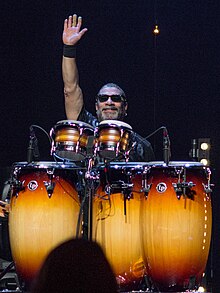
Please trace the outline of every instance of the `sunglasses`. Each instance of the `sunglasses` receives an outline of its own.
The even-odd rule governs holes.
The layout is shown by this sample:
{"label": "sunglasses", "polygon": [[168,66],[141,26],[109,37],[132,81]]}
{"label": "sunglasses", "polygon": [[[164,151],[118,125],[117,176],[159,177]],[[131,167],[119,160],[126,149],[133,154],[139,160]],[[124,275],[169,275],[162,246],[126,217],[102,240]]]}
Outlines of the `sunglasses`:
{"label": "sunglasses", "polygon": [[97,95],[97,100],[101,101],[99,102],[104,102],[108,101],[109,98],[111,98],[112,102],[121,102],[126,101],[126,98],[122,95],[111,95],[99,94],[101,95]]}

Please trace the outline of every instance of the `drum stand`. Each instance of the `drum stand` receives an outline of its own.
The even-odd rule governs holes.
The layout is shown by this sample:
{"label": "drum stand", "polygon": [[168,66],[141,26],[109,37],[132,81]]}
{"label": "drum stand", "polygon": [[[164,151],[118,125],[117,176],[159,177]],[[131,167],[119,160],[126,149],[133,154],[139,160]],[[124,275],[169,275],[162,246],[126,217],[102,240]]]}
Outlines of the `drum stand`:
{"label": "drum stand", "polygon": [[95,191],[98,180],[99,182],[99,177],[95,170],[94,172],[92,169],[92,168],[94,164],[94,160],[93,158],[89,158],[88,162],[88,166],[87,170],[85,174],[85,191],[86,203],[88,204],[86,208],[86,215],[83,216],[85,216],[88,223],[88,231],[87,236],[86,238],[91,241],[92,241],[92,234],[93,227],[92,229],[93,223],[93,198],[95,194]]}
{"label": "drum stand", "polygon": [[12,261],[0,274],[0,279],[2,279],[10,270],[11,269],[14,267],[14,261]]}
{"label": "drum stand", "polygon": [[[1,291],[1,289],[0,288],[0,292],[8,292],[8,293],[12,292],[16,292],[21,293],[24,291],[21,288],[20,283],[16,274],[15,277],[11,278],[13,277],[8,278],[4,278],[5,275],[10,272],[10,271],[14,266],[14,261],[11,261],[8,266],[0,273],[0,281],[1,287],[3,284],[3,286],[8,289],[4,289]],[[10,288],[11,286],[11,290]]]}

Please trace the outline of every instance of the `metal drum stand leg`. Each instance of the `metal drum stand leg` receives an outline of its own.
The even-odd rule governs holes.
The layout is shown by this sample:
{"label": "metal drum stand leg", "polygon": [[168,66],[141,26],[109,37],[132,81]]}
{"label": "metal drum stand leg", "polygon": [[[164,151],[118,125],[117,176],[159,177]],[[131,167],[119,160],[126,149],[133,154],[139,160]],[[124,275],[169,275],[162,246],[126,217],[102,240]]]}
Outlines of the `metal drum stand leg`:
{"label": "metal drum stand leg", "polygon": [[92,232],[93,220],[93,197],[94,197],[97,184],[98,180],[99,182],[99,177],[96,171],[92,170],[93,164],[93,159],[90,159],[88,165],[88,169],[85,175],[85,180],[86,184],[85,189],[86,187],[86,194],[88,201],[88,240],[92,241],[92,237],[93,231]]}

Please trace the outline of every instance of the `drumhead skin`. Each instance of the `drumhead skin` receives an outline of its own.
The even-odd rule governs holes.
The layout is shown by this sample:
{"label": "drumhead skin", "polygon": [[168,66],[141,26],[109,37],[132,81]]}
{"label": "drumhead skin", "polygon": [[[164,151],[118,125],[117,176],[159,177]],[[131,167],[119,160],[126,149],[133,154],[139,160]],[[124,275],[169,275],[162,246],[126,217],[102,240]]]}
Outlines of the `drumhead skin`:
{"label": "drumhead skin", "polygon": [[115,125],[121,127],[121,126],[129,129],[132,130],[132,127],[128,124],[122,121],[116,120],[104,120],[100,122],[99,125],[99,126],[108,125],[113,126]]}
{"label": "drumhead skin", "polygon": [[[76,236],[76,229],[80,206],[77,192],[74,183],[71,178],[76,178],[74,168],[69,164],[66,165],[54,162],[38,162],[35,164],[28,164],[23,162],[13,164],[13,176],[14,184],[10,202],[9,223],[9,232],[12,255],[18,275],[26,284],[30,284],[33,280],[47,255],[54,247],[67,240]],[[53,189],[51,194],[48,193],[47,188],[52,183]]]}
{"label": "drumhead skin", "polygon": [[18,170],[23,168],[23,170],[34,169],[51,169],[56,168],[54,169],[73,170],[82,169],[82,167],[77,166],[75,163],[71,162],[66,162],[68,161],[63,162],[49,161],[41,161],[28,163],[24,161],[25,162],[15,162],[12,166],[12,171],[14,172]]}
{"label": "drumhead skin", "polygon": [[[168,291],[172,288],[173,291],[184,291],[189,288],[191,281],[195,282],[195,286],[199,286],[206,267],[210,246],[212,223],[212,217],[211,196],[207,188],[209,186],[210,174],[210,170],[202,164],[195,162],[170,162],[168,166],[161,162],[151,162],[145,165],[145,185],[149,189],[141,199],[140,218],[140,222],[142,253],[148,276],[159,290],[163,292]],[[179,183],[180,190],[177,189],[177,183]]]}
{"label": "drumhead skin", "polygon": [[170,161],[167,166],[166,163],[163,161],[152,161],[145,163],[146,166],[159,167],[184,167],[188,168],[197,167],[204,167],[204,165],[203,164],[199,162],[189,161]]}
{"label": "drumhead skin", "polygon": [[[146,166],[147,163],[145,162],[122,162],[118,161],[116,162],[110,162],[108,163],[112,170],[116,170],[119,169],[124,170],[122,169],[129,170],[136,170],[142,172]],[[98,170],[105,168],[106,164],[102,163],[100,163],[96,165],[97,169]]]}
{"label": "drumhead skin", "polygon": [[94,129],[91,125],[86,123],[82,121],[72,120],[60,120],[62,121],[58,121],[54,127],[56,129],[57,127],[64,126],[69,126],[73,125],[72,126],[76,125],[81,127],[82,126],[86,127],[87,128]]}

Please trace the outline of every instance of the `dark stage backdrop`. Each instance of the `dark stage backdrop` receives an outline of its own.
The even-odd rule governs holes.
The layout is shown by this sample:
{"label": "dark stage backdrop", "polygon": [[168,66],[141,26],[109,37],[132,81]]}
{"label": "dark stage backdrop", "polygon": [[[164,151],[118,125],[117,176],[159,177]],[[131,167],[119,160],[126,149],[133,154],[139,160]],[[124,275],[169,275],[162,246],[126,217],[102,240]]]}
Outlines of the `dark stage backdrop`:
{"label": "dark stage backdrop", "polygon": [[[83,16],[83,26],[88,27],[88,31],[78,47],[77,55],[81,86],[84,92],[87,109],[94,113],[94,97],[101,85],[107,82],[116,82],[126,91],[129,103],[127,122],[144,137],[164,124],[168,129],[171,141],[172,159],[178,161],[187,160],[192,138],[210,137],[212,142],[212,180],[215,185],[213,196],[213,220],[214,224],[212,257],[214,274],[215,287],[219,286],[218,281],[220,274],[220,242],[219,238],[220,228],[219,196],[220,152],[220,121],[219,117],[220,105],[220,68],[219,64],[220,38],[219,1],[198,1],[188,0],[168,1],[138,0],[134,1],[116,0],[92,0],[84,1],[56,0],[52,1],[42,0],[35,1],[29,0],[15,1],[10,0],[1,2],[0,16],[1,28],[0,76],[1,84],[0,91],[1,105],[0,168],[10,167],[12,163],[26,160],[30,125],[35,123],[49,132],[57,121],[65,119],[62,78],[61,73],[62,39],[63,20],[70,14],[75,13]],[[42,160],[51,160],[49,141],[43,132],[36,130]],[[162,133],[158,133],[150,139],[158,160],[162,160]],[[161,32],[156,39],[152,32],[156,18]]]}

